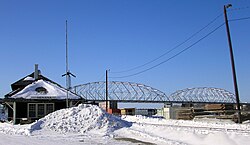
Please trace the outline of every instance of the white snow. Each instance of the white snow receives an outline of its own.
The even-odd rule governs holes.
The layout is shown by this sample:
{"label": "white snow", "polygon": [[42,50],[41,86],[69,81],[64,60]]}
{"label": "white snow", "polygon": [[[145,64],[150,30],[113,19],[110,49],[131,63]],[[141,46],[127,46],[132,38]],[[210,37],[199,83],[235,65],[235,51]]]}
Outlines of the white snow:
{"label": "white snow", "polygon": [[81,104],[76,107],[74,107],[67,109],[63,109],[59,110],[47,115],[31,125],[31,131],[36,131],[34,130],[41,129],[52,130],[61,133],[83,133],[95,130],[99,132],[97,134],[108,135],[115,130],[126,126],[126,122],[115,116],[108,114],[99,107],[94,105],[85,104]]}
{"label": "white snow", "polygon": [[6,123],[0,123],[0,144],[7,144],[12,145],[19,144],[24,145],[28,144],[43,145],[57,145],[108,144],[114,145],[121,144],[125,145],[132,144],[150,144],[191,145],[210,145],[214,144],[219,145],[239,145],[248,144],[250,141],[250,123],[239,124],[229,121],[227,122],[219,120],[214,120],[208,119],[191,121],[177,120],[168,120],[161,118],[156,118],[140,116],[126,116],[118,117],[108,114],[97,106],[84,104],[79,105],[79,106],[66,109],[58,110],[31,124],[25,125],[13,125]]}
{"label": "white snow", "polygon": [[[17,98],[34,99],[48,99],[46,98],[55,99],[66,99],[67,93],[66,89],[63,88],[59,86],[48,81],[42,80],[38,80],[34,82],[33,83],[28,85],[22,90],[16,94],[11,97],[13,98]],[[68,98],[71,99],[79,99],[80,97],[70,92],[69,93]],[[40,87],[41,87],[42,87],[46,89],[47,91],[47,93],[40,93],[35,90]]]}
{"label": "white snow", "polygon": [[29,77],[24,78],[24,81],[32,81],[36,80],[32,77],[28,76]]}

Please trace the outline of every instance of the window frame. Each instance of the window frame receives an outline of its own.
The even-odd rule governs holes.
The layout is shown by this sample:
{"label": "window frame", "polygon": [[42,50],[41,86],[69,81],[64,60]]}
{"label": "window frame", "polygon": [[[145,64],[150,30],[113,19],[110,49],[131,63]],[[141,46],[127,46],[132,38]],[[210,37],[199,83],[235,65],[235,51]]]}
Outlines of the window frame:
{"label": "window frame", "polygon": [[[48,114],[47,105],[52,105],[52,112],[56,111],[55,110],[55,104],[53,103],[28,103],[27,106],[27,117],[30,118],[40,118],[46,116]],[[44,115],[42,116],[38,116],[38,105],[43,105],[44,107]],[[35,105],[35,117],[31,117],[30,114],[30,105]]]}
{"label": "window frame", "polygon": [[[36,109],[36,104],[34,103],[28,103],[28,112],[27,110],[28,115],[27,113],[28,118],[36,118],[37,114],[36,113],[37,107]],[[30,107],[31,109],[30,105],[34,105],[34,111],[33,109],[34,112],[34,116],[30,117]],[[31,107],[33,108],[33,106]]]}

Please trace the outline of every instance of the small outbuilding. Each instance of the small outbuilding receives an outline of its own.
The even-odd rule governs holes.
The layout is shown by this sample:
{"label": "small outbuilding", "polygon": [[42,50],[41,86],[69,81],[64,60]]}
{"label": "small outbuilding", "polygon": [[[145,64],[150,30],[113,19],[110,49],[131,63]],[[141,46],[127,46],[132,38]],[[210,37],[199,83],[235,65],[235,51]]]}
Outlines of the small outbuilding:
{"label": "small outbuilding", "polygon": [[35,71],[21,79],[11,85],[12,91],[4,96],[6,97],[3,100],[3,101],[7,109],[8,115],[8,121],[12,120],[14,124],[31,122],[35,120],[39,119],[52,112],[61,109],[66,108],[66,102],[69,103],[69,106],[74,106],[84,101],[81,97],[69,91],[63,87],[51,80],[42,75],[38,69],[38,65],[35,65]]}

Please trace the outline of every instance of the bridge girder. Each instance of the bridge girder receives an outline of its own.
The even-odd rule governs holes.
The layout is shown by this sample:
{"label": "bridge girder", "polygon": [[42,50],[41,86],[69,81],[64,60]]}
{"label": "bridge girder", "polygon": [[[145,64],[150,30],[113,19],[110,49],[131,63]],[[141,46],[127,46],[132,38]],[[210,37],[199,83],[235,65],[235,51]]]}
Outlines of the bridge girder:
{"label": "bridge girder", "polygon": [[[157,103],[161,102],[166,103],[192,103],[190,102],[197,103],[225,103],[230,104],[235,103],[235,95],[232,93],[223,89],[215,88],[203,87],[193,88],[189,88],[177,91],[168,96],[166,94],[159,90],[143,84],[129,82],[109,81],[108,84],[108,94],[109,92],[108,99],[110,100],[124,102],[153,102]],[[102,82],[94,82],[75,86],[72,91],[84,98],[84,99],[94,101],[104,101],[106,97],[105,96],[106,92],[105,87],[106,82],[100,81]]]}
{"label": "bridge girder", "polygon": [[[109,100],[130,101],[159,102],[170,101],[171,99],[164,93],[159,90],[146,85],[136,83],[128,82],[123,82],[112,81],[108,82],[108,94],[109,92],[108,98]],[[107,82],[91,82],[93,83],[89,83],[81,85],[75,86],[72,91],[84,98],[84,99],[89,100],[105,100],[105,94],[106,92],[105,87],[105,83]]]}
{"label": "bridge girder", "polygon": [[200,87],[196,87],[198,88],[189,88],[181,90],[179,90],[171,94],[170,97],[174,99],[173,101],[179,102],[177,101],[196,102],[200,102],[209,103],[213,102],[216,103],[234,103],[236,102],[235,95],[232,93],[226,90],[218,88]]}

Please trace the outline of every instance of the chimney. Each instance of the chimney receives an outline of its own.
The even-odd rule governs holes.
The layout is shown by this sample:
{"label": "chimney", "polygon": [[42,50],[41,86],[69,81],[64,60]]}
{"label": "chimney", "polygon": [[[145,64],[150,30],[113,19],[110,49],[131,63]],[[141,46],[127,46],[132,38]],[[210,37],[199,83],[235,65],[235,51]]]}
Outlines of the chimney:
{"label": "chimney", "polygon": [[37,80],[39,75],[38,64],[35,64],[34,79]]}

